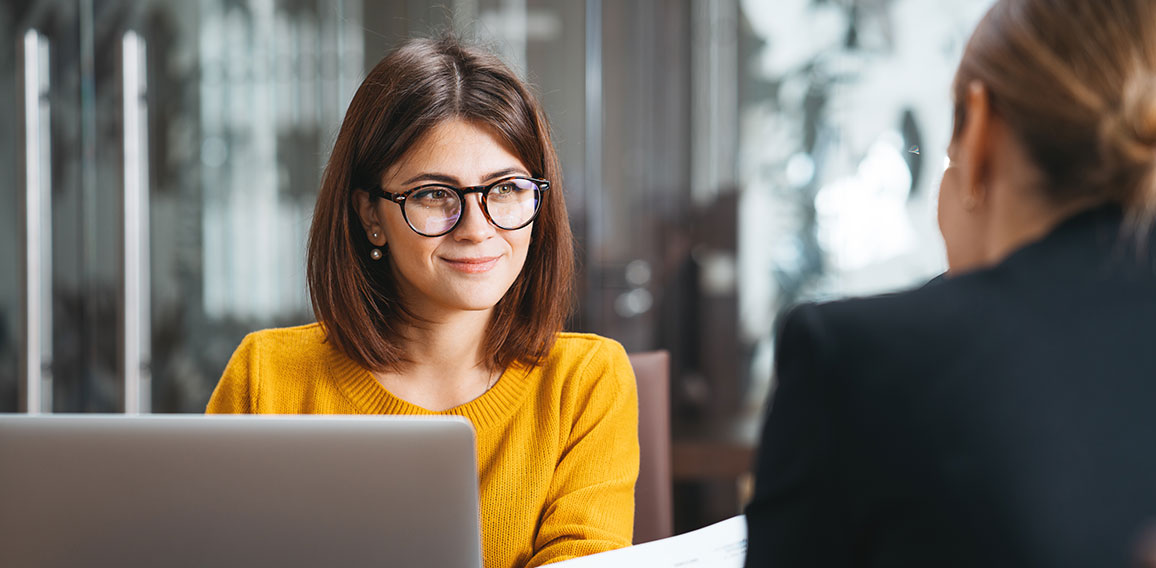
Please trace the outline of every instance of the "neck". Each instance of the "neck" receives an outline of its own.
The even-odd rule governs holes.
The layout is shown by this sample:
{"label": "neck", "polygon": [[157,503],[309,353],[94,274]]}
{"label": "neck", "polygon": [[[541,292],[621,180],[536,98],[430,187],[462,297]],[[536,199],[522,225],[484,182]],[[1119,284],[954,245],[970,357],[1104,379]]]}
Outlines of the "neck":
{"label": "neck", "polygon": [[492,310],[478,311],[458,311],[435,318],[423,316],[424,320],[408,328],[403,335],[408,362],[401,369],[374,373],[377,380],[396,397],[431,411],[443,411],[469,402],[486,393],[495,383],[499,375],[499,370],[490,368],[483,347],[485,332]]}
{"label": "neck", "polygon": [[408,363],[402,374],[414,376],[428,375],[443,380],[464,376],[478,370],[486,371],[488,366],[483,347],[486,328],[493,310],[460,312],[429,321],[419,322],[408,328],[404,333]]}
{"label": "neck", "polygon": [[1095,199],[1081,199],[1059,204],[1054,203],[1039,191],[1005,191],[993,191],[994,196],[1002,196],[1002,203],[993,208],[993,215],[986,241],[987,260],[989,265],[997,264],[1017,250],[1046,236],[1061,222],[1078,212],[1097,204]]}

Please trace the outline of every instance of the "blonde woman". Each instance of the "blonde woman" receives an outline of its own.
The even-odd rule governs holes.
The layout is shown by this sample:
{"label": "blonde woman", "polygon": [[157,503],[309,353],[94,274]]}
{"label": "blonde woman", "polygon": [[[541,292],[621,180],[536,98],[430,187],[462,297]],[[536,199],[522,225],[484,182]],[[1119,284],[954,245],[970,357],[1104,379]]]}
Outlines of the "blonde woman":
{"label": "blonde woman", "polygon": [[747,509],[750,567],[1048,567],[1129,566],[1143,527],[1156,518],[1156,241],[1150,231],[1156,206],[1156,3],[1152,0],[998,0],[978,26],[965,51],[955,79],[955,127],[939,198],[939,222],[947,247],[949,276],[920,289],[886,296],[799,307],[787,317],[778,337],[777,385],[758,456],[755,497]]}

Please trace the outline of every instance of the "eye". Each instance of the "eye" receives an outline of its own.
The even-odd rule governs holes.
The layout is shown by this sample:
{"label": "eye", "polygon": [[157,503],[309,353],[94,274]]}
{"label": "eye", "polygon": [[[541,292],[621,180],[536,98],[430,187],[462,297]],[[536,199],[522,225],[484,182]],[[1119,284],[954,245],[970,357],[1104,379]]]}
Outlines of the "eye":
{"label": "eye", "polygon": [[500,183],[492,187],[489,192],[487,198],[501,202],[516,202],[525,199],[535,187],[531,181],[520,179],[511,179]]}
{"label": "eye", "polygon": [[412,194],[409,198],[419,204],[430,207],[434,207],[446,204],[455,200],[456,196],[447,189],[435,188],[422,189]]}

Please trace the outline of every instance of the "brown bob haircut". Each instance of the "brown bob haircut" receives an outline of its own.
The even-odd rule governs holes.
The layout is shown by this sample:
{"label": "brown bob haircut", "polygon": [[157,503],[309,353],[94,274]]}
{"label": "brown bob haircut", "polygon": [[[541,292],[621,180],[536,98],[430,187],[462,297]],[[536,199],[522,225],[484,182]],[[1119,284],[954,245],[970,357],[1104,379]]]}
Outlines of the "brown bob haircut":
{"label": "brown bob haircut", "polygon": [[560,169],[543,108],[526,85],[494,55],[464,45],[454,37],[409,40],[390,52],[374,67],[352,98],[324,173],[310,231],[307,258],[307,279],[314,313],[334,347],[362,366],[375,371],[396,370],[407,361],[402,334],[407,326],[422,324],[401,303],[388,254],[380,261],[370,260],[371,246],[356,214],[353,191],[378,186],[384,173],[434,126],[447,120],[461,119],[490,130],[536,176],[552,182],[532,228],[532,242],[523,269],[494,310],[483,342],[493,369],[503,369],[517,361],[535,365],[547,354],[570,312],[573,302],[573,245],[562,189]]}
{"label": "brown bob haircut", "polygon": [[966,119],[964,104],[968,87],[975,80],[987,87],[992,109],[1008,123],[1044,175],[1044,194],[1057,204],[1081,199],[1117,203],[1125,207],[1131,220],[1147,228],[1156,210],[1156,3],[1152,0],[999,0],[981,21],[966,48],[954,83],[955,137],[960,133]]}

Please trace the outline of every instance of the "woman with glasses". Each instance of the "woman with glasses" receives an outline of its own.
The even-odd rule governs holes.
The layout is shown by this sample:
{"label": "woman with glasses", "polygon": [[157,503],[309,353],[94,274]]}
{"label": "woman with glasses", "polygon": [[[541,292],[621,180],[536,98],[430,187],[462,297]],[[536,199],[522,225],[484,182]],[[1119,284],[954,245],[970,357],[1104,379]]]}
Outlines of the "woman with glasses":
{"label": "woman with glasses", "polygon": [[938,200],[939,224],[947,247],[948,275],[921,288],[897,294],[798,307],[785,317],[778,336],[775,391],[759,450],[754,498],[748,507],[748,567],[1124,567],[1152,554],[1143,532],[1156,524],[1156,242],[1152,229],[1156,214],[1156,0],[998,0],[979,24],[965,49],[954,83],[955,124]]}
{"label": "woman with glasses", "polygon": [[572,302],[573,245],[560,183],[560,171],[543,110],[528,88],[496,58],[449,39],[409,41],[388,55],[372,70],[352,99],[324,175],[310,231],[306,274],[317,323],[295,328],[264,330],[247,336],[231,359],[209,403],[208,413],[451,414],[471,419],[477,434],[484,559],[487,567],[533,566],[630,545],[633,525],[633,489],[638,469],[637,398],[633,373],[623,348],[616,342],[593,335],[560,332]]}

